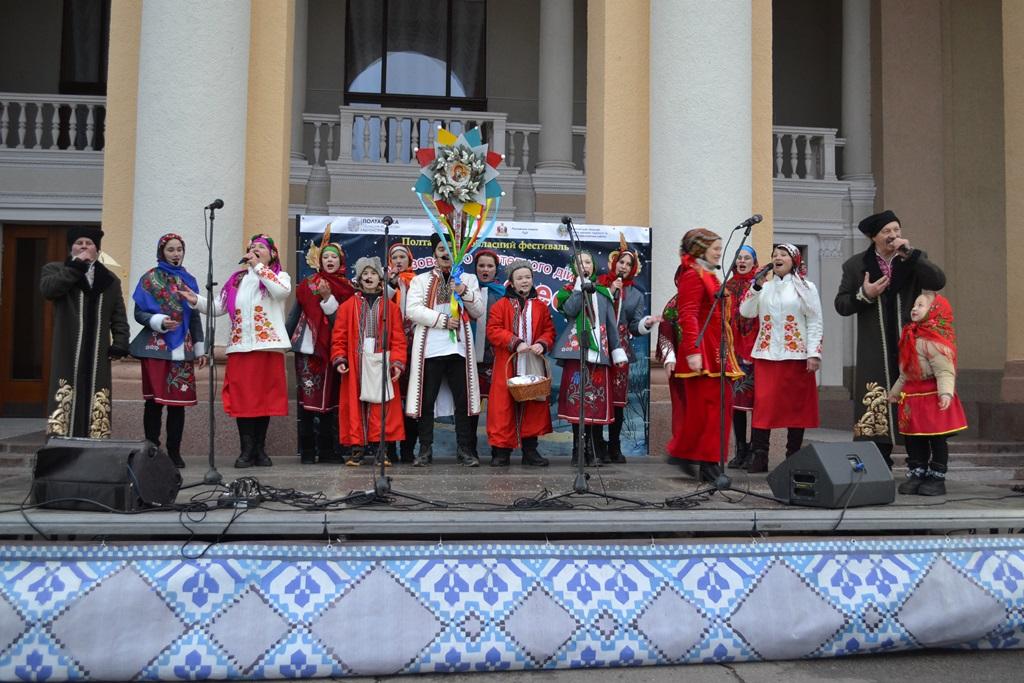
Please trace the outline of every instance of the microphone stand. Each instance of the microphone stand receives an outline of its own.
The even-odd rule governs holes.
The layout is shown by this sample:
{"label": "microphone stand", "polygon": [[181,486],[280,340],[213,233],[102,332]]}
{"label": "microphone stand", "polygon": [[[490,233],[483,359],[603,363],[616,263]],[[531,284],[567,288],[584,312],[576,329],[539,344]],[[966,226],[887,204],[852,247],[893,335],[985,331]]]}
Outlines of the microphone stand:
{"label": "microphone stand", "polygon": [[[576,472],[572,490],[552,496],[547,496],[537,499],[532,507],[545,507],[553,502],[574,496],[596,496],[609,501],[619,501],[643,507],[651,505],[647,502],[606,493],[591,491],[589,484],[590,474],[585,471],[585,451],[584,444],[587,437],[584,399],[586,386],[589,381],[589,370],[587,362],[587,354],[589,346],[578,331],[577,335],[580,348],[578,402],[579,406],[578,425],[579,439],[573,444],[576,455]],[[583,305],[576,319],[586,315],[591,308],[596,286],[582,273],[582,265],[579,260],[579,238],[571,218],[567,216],[562,219],[568,231],[572,263],[579,269],[577,276],[580,280]],[[575,324],[575,320],[568,324]],[[563,374],[563,381],[567,380]]]}
{"label": "microphone stand", "polygon": [[[744,230],[740,243],[734,252],[732,260],[716,294],[714,300],[695,342],[695,349],[699,349],[716,310],[720,309],[720,327],[719,360],[721,365],[719,373],[719,460],[720,474],[710,486],[682,496],[667,498],[665,504],[669,507],[678,506],[690,499],[731,489],[732,481],[726,472],[727,434],[726,409],[726,387],[727,383],[726,370],[728,366],[725,305],[726,287],[729,274],[733,272],[739,252],[746,243],[754,224],[749,221],[745,221],[732,229],[732,233]],[[774,497],[748,491],[744,494],[772,501],[779,501]]]}
{"label": "microphone stand", "polygon": [[[388,314],[390,299],[388,295],[388,282],[386,274],[381,283],[382,330],[380,330],[382,349],[382,372],[380,392],[381,405],[380,412],[381,429],[374,464],[373,475],[373,486],[372,490],[351,493],[339,499],[330,502],[330,504],[344,503],[355,506],[362,506],[376,503],[391,504],[394,496],[438,507],[448,507],[443,503],[434,501],[408,493],[394,490],[391,486],[391,477],[386,474],[385,465],[387,444],[386,439],[386,430],[387,402],[386,398],[387,386],[391,379],[388,359],[389,345]],[[384,228],[383,252],[384,256],[382,263],[386,264],[389,246],[389,230],[394,221],[391,216],[383,216],[382,221]],[[357,280],[361,274],[356,273]]]}
{"label": "microphone stand", "polygon": [[204,483],[216,485],[223,481],[223,477],[216,468],[215,461],[215,412],[214,408],[215,390],[214,348],[215,344],[215,318],[213,314],[213,306],[214,288],[217,284],[213,279],[213,241],[215,214],[215,205],[209,205],[209,227],[205,234],[208,250],[208,265],[206,283],[207,301],[206,312],[205,337],[207,345],[209,398],[208,403],[208,434],[209,438],[208,449],[208,464],[209,468],[203,479]]}

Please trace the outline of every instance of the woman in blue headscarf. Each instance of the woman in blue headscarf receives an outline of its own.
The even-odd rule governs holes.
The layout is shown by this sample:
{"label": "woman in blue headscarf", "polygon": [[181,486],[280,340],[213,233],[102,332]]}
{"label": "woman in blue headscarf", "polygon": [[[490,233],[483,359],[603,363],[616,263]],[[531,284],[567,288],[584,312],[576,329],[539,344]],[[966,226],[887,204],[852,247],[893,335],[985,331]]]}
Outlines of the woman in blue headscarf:
{"label": "woman in blue headscarf", "polygon": [[167,452],[176,466],[180,468],[185,466],[180,453],[184,422],[184,407],[197,404],[194,364],[204,368],[206,362],[201,319],[188,301],[198,289],[197,279],[182,266],[186,248],[182,236],[169,232],[158,240],[157,265],[142,275],[133,294],[135,305],[134,318],[144,327],[131,342],[130,354],[141,360],[143,395],[145,402],[143,421],[146,439],[159,446],[163,406],[167,406]]}

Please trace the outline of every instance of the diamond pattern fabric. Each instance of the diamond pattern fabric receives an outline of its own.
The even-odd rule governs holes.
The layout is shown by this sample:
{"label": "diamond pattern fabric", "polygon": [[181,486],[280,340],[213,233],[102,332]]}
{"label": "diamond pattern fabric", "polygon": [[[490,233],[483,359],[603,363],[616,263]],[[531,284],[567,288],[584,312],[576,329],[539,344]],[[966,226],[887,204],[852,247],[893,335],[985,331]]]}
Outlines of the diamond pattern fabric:
{"label": "diamond pattern fabric", "polygon": [[821,657],[932,647],[996,649],[1021,648],[1024,636],[1024,539],[994,538],[661,545],[366,545],[333,547],[279,544],[217,545],[201,559],[183,558],[175,545],[0,545],[0,680],[151,680],[333,678],[345,676],[603,667]]}

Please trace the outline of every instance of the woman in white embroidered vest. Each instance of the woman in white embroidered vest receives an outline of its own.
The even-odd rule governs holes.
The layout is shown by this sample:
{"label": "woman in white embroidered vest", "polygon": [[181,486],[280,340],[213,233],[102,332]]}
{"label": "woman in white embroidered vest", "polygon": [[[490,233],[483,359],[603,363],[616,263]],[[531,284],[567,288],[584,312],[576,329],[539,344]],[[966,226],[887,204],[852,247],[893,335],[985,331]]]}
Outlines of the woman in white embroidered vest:
{"label": "woman in white embroidered vest", "polygon": [[[240,454],[233,465],[237,468],[273,465],[264,448],[270,417],[288,415],[288,394],[286,384],[284,353],[291,347],[285,324],[285,303],[291,291],[290,276],[281,267],[278,250],[272,237],[258,233],[251,238],[243,260],[245,267],[233,273],[212,305],[214,315],[229,314],[231,326],[222,396],[225,412],[236,419],[240,442]],[[206,305],[204,298],[197,296],[197,308],[203,309]]]}
{"label": "woman in white embroidered vest", "polygon": [[772,256],[773,271],[756,279],[740,304],[740,312],[745,318],[759,318],[759,333],[753,349],[755,383],[751,446],[754,455],[747,469],[751,473],[767,472],[770,429],[787,428],[786,458],[801,448],[805,428],[817,428],[819,421],[816,373],[820,367],[823,328],[820,299],[816,286],[802,275],[802,257],[798,248],[791,244],[780,244],[774,248]]}

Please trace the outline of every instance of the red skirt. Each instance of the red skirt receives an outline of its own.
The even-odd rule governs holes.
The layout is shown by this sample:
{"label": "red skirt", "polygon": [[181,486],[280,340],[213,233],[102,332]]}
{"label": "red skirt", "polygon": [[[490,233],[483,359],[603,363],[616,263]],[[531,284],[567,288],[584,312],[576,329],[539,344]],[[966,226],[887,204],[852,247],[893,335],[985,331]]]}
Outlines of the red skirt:
{"label": "red skirt", "polygon": [[954,394],[950,406],[945,410],[939,410],[936,378],[923,380],[908,380],[904,385],[898,409],[899,432],[906,436],[935,436],[952,434],[968,428],[964,411],[958,396]]}
{"label": "red skirt", "polygon": [[[683,413],[682,420],[673,419],[673,435],[667,449],[669,456],[681,459],[706,462],[719,462],[722,434],[720,416],[720,399],[721,395],[719,377],[695,376],[680,380],[683,392]],[[732,412],[732,393],[728,385],[726,388],[724,413],[726,421],[730,421]],[[731,428],[726,424],[724,448],[728,449]]]}
{"label": "red skirt", "polygon": [[271,351],[252,351],[228,354],[222,397],[225,412],[232,417],[286,416],[288,412],[288,404],[284,353]]}
{"label": "red skirt", "polygon": [[806,360],[793,360],[773,361],[754,358],[754,373],[757,378],[754,387],[754,404],[752,427],[759,429],[788,428],[815,428],[819,426],[819,416],[818,393],[815,373],[806,372]]}
{"label": "red skirt", "polygon": [[628,401],[628,391],[630,366],[628,363],[621,366],[612,366],[610,370],[612,377],[612,402],[615,407],[623,407],[627,405]]}
{"label": "red skirt", "polygon": [[298,384],[299,403],[304,410],[321,413],[329,412],[337,409],[339,402],[339,375],[331,364],[318,356],[296,353],[295,357],[296,377]]}
{"label": "red skirt", "polygon": [[[614,412],[611,396],[611,373],[608,366],[588,363],[589,373],[584,393],[584,420],[586,425],[609,424],[614,423]],[[579,407],[580,363],[575,360],[566,360],[563,369],[559,392],[558,417],[574,424],[579,424]]]}
{"label": "red skirt", "polygon": [[175,406],[192,406],[197,404],[196,387],[196,380],[193,361],[174,361],[167,359],[141,358],[141,362],[143,398],[162,405]]}

